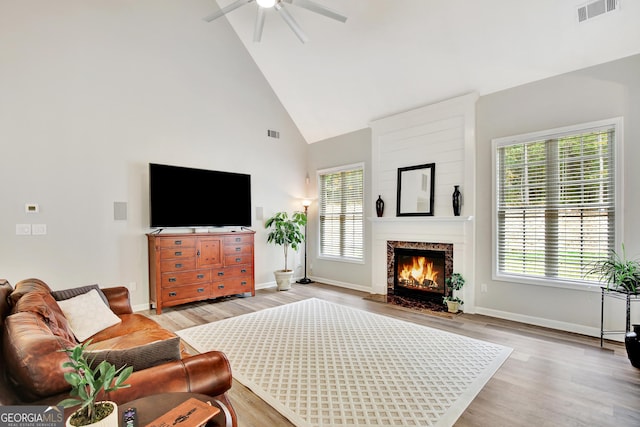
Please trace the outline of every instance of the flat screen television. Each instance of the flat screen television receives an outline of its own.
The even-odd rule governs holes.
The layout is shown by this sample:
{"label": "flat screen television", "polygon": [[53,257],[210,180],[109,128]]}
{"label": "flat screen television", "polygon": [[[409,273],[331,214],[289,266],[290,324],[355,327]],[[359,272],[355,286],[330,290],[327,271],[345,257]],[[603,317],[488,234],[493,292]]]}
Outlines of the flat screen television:
{"label": "flat screen television", "polygon": [[251,226],[251,175],[244,174],[149,163],[150,205],[150,227],[155,228],[171,227],[240,226]]}

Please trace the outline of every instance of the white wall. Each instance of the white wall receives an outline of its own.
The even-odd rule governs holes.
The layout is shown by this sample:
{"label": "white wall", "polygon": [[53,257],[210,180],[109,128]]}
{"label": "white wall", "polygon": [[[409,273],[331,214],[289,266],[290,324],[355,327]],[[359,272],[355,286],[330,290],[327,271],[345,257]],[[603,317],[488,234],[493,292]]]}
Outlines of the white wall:
{"label": "white wall", "polygon": [[[146,236],[148,229],[148,162],[155,162],[252,174],[253,207],[263,207],[265,217],[279,210],[293,210],[304,193],[307,145],[233,31],[224,19],[208,24],[201,19],[216,7],[210,0],[117,0],[1,1],[0,6],[0,241],[0,275],[13,283],[28,277],[39,277],[55,289],[91,283],[103,286],[136,283],[131,297],[135,306],[148,302]],[[256,280],[258,287],[273,281],[272,272],[281,262],[281,248],[267,246],[263,223],[254,219],[253,227],[256,231]],[[19,223],[47,224],[46,236],[16,236],[15,225]],[[113,202],[128,202],[128,221],[113,221]],[[41,211],[35,215],[23,212],[26,202],[39,203]],[[281,139],[266,138],[266,129],[280,130]],[[217,198],[214,189],[202,197]]]}
{"label": "white wall", "polygon": [[[624,120],[624,210],[617,220],[624,218],[624,232],[622,238],[628,254],[633,257],[640,256],[640,228],[637,221],[640,216],[640,200],[637,196],[637,186],[640,181],[640,169],[636,166],[640,155],[640,63],[640,55],[574,72],[481,97],[477,109],[477,171],[476,270],[476,304],[478,312],[588,334],[599,335],[600,319],[600,292],[585,291],[492,280],[491,157],[491,139],[621,116]],[[607,322],[610,329],[624,329],[624,309],[621,304],[608,304]],[[640,321],[640,306],[634,309],[634,322]],[[487,284],[487,292],[481,292],[480,285]]]}
{"label": "white wall", "polygon": [[365,221],[364,263],[341,262],[317,258],[319,251],[318,209],[317,171],[323,169],[358,163],[364,163],[365,167],[364,171],[365,189],[364,201],[365,207],[365,218],[375,216],[375,200],[372,196],[371,189],[371,130],[367,128],[309,145],[308,162],[310,181],[308,188],[308,197],[314,199],[314,203],[309,207],[308,243],[308,276],[321,281],[339,286],[366,291],[371,291],[371,255],[369,249],[371,240],[371,225],[370,221]]}

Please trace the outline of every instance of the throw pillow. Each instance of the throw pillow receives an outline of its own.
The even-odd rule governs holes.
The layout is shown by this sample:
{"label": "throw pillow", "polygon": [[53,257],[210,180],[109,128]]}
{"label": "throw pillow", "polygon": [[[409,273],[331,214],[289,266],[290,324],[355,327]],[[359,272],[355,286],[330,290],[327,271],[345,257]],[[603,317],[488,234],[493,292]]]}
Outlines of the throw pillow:
{"label": "throw pillow", "polygon": [[91,366],[94,368],[101,362],[105,360],[114,365],[118,369],[124,366],[132,366],[135,371],[141,370],[171,361],[180,360],[180,338],[177,336],[172,338],[161,340],[138,346],[126,349],[89,350],[84,353]]}
{"label": "throw pillow", "polygon": [[120,320],[101,299],[95,289],[88,292],[66,300],[58,301],[58,303],[68,321],[75,336],[78,341],[82,342],[97,333],[122,321]]}
{"label": "throw pillow", "polygon": [[94,289],[96,290],[101,298],[108,307],[109,305],[108,300],[102,291],[97,284],[96,284],[73,288],[63,290],[53,291],[51,293],[55,300],[59,301],[66,300],[73,297],[84,294]]}

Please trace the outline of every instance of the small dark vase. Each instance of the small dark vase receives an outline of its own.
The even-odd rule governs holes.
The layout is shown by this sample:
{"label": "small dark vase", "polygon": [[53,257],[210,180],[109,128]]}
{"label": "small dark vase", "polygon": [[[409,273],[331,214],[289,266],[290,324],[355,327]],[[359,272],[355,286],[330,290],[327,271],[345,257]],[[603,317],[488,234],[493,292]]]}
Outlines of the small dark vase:
{"label": "small dark vase", "polygon": [[382,200],[380,194],[376,202],[376,212],[378,217],[382,217],[383,216],[384,208],[384,201]]}
{"label": "small dark vase", "polygon": [[461,194],[459,190],[459,185],[455,185],[454,187],[454,191],[452,196],[452,200],[453,210],[454,216],[460,216],[461,196]]}
{"label": "small dark vase", "polygon": [[625,336],[625,345],[628,357],[633,367],[640,369],[640,324],[633,324],[633,331],[627,332]]}

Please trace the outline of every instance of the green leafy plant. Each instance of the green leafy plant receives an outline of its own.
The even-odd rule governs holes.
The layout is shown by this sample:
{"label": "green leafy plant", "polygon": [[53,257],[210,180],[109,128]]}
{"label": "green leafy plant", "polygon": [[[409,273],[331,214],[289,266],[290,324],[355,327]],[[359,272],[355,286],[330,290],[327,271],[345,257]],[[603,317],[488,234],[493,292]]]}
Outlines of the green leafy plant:
{"label": "green leafy plant", "polygon": [[595,261],[592,265],[591,269],[586,273],[587,276],[592,275],[596,275],[600,281],[606,283],[608,289],[628,292],[637,293],[640,280],[640,262],[637,260],[627,259],[623,243],[622,248],[622,255],[618,254],[615,250],[612,250],[608,258]]}
{"label": "green leafy plant", "polygon": [[74,348],[62,350],[69,355],[70,361],[62,363],[63,368],[72,368],[72,371],[65,372],[64,378],[71,386],[70,397],[57,404],[64,407],[81,406],[70,418],[71,425],[82,426],[94,423],[107,416],[111,412],[100,403],[95,402],[98,395],[103,389],[105,394],[118,389],[131,386],[124,383],[133,371],[133,367],[122,367],[116,370],[115,366],[106,361],[102,361],[96,366],[92,368],[92,361],[85,358],[85,349],[90,344],[90,340],[83,344],[79,344]]}
{"label": "green leafy plant", "polygon": [[265,228],[271,229],[267,237],[267,242],[283,246],[284,254],[284,271],[288,271],[288,251],[289,247],[297,251],[299,245],[304,242],[305,237],[302,231],[307,222],[307,218],[305,214],[301,212],[294,212],[291,217],[285,212],[279,212],[265,221]]}
{"label": "green leafy plant", "polygon": [[453,290],[461,290],[465,283],[465,280],[461,274],[457,273],[453,273],[451,276],[446,278],[445,283],[446,286],[449,291],[447,296],[443,297],[443,303],[445,304],[449,301],[453,302],[457,302],[461,305],[464,303],[463,300],[458,297],[453,296]]}

